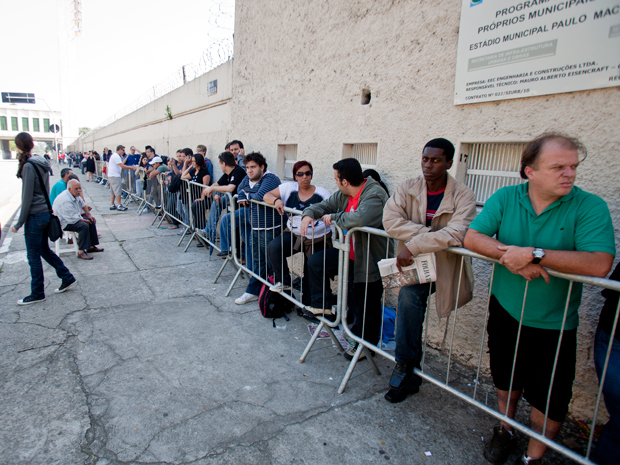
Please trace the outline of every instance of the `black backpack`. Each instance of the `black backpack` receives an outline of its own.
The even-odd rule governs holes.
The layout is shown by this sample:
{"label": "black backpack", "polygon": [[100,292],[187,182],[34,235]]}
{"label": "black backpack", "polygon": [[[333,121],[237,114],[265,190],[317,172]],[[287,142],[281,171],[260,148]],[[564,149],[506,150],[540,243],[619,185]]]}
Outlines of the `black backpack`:
{"label": "black backpack", "polygon": [[[287,314],[291,312],[294,306],[292,302],[284,297],[280,293],[272,292],[269,285],[263,284],[259,296],[259,309],[263,317],[268,318],[272,318],[273,327],[276,328],[275,319],[283,317],[287,321],[289,321]],[[271,275],[268,280],[273,283],[274,279]]]}

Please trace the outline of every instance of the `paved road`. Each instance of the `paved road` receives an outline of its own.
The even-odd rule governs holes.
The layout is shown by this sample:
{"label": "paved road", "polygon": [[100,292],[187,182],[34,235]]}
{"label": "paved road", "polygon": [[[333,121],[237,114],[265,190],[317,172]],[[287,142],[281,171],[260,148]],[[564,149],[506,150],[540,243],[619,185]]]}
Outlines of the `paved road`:
{"label": "paved road", "polygon": [[15,175],[17,171],[17,160],[8,160],[0,159],[0,222],[3,228],[7,225],[11,217],[19,206],[21,199],[21,181]]}
{"label": "paved road", "polygon": [[[470,465],[484,463],[481,454],[483,439],[488,437],[495,421],[430,384],[423,384],[418,394],[395,406],[382,399],[393,364],[377,357],[382,376],[376,376],[362,360],[343,395],[335,393],[348,365],[330,341],[319,341],[303,365],[297,361],[309,339],[307,321],[292,314],[289,322],[278,320],[278,329],[260,315],[256,302],[242,306],[232,303],[243,291],[244,281],[225,298],[234,271],[228,268],[218,283],[211,283],[222,262],[192,245],[186,254],[176,245],[179,237],[175,232],[150,226],[154,215],[108,211],[108,191],[98,184],[84,183],[86,200],[93,206],[105,251],[87,263],[70,254],[61,257],[78,279],[78,287],[57,296],[52,291],[60,281],[45,264],[47,302],[20,308],[14,303],[29,293],[30,279],[22,233],[14,234],[8,254],[1,254],[0,293],[0,464],[198,464],[366,464],[370,463]],[[464,389],[475,375],[454,365],[451,372],[451,384]],[[429,352],[426,366],[440,376],[441,366]],[[557,458],[549,463],[567,463]]]}

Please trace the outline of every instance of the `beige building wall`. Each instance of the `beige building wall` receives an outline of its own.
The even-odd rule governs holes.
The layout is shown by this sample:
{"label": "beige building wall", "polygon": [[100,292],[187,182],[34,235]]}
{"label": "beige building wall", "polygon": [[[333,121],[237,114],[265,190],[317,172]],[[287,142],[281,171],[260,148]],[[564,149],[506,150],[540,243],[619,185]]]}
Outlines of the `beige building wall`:
{"label": "beige building wall", "polygon": [[[77,139],[67,150],[87,151],[95,150],[102,154],[104,146],[114,151],[117,145],[122,144],[128,148],[134,144],[142,153],[146,145],[152,145],[158,155],[175,156],[176,150],[188,147],[194,150],[199,143],[207,146],[209,157],[214,161],[230,139],[232,83],[232,61],[228,61],[220,66],[128,115],[103,128],[97,129]],[[207,90],[208,83],[217,79],[217,93],[209,96]],[[218,164],[214,163],[215,172],[220,173]],[[169,108],[172,119],[167,118]]]}
{"label": "beige building wall", "polygon": [[[457,161],[461,143],[526,141],[546,130],[558,129],[582,139],[589,151],[588,159],[580,166],[577,185],[602,197],[609,205],[616,228],[620,223],[620,159],[620,88],[614,88],[460,106],[453,105],[455,70],[461,3],[447,0],[427,1],[360,0],[356,1],[298,0],[283,2],[237,0],[236,4],[235,55],[233,74],[232,133],[246,144],[246,150],[261,150],[273,168],[277,166],[278,144],[297,144],[297,160],[308,159],[315,165],[315,183],[334,191],[332,164],[343,156],[343,143],[377,143],[377,168],[392,191],[405,178],[421,175],[420,154],[425,143],[434,137],[446,137],[457,146]],[[586,289],[581,311],[577,374],[571,411],[577,418],[589,417],[592,413],[597,384],[592,361],[592,343],[601,305],[600,296]],[[476,299],[458,313],[454,356],[469,365],[476,365],[484,319],[489,266],[476,262]],[[429,320],[430,338],[434,346],[441,345],[446,321],[438,321],[432,309]],[[370,90],[371,98],[369,105],[361,105],[363,88]],[[464,178],[457,162],[451,174]]]}

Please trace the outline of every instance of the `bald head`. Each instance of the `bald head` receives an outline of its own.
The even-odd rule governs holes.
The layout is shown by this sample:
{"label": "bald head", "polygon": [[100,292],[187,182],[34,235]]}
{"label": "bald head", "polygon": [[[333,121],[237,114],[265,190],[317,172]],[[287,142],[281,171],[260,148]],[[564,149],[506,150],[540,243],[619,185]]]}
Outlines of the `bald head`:
{"label": "bald head", "polygon": [[67,188],[74,197],[77,197],[81,195],[82,191],[81,183],[78,180],[72,179],[67,183]]}

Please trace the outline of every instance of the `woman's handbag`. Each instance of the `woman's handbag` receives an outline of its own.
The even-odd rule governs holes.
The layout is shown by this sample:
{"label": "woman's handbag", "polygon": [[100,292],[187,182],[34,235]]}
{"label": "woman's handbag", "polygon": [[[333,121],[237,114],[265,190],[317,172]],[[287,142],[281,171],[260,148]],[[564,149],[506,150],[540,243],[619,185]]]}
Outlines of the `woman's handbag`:
{"label": "woman's handbag", "polygon": [[50,221],[46,229],[48,238],[53,242],[57,241],[59,239],[63,236],[63,231],[58,217],[54,215],[47,191],[41,174],[38,169],[34,163],[30,162],[34,169],[37,174],[40,184],[40,185],[45,197],[50,215]]}

